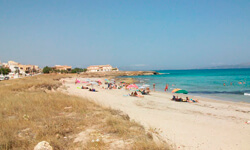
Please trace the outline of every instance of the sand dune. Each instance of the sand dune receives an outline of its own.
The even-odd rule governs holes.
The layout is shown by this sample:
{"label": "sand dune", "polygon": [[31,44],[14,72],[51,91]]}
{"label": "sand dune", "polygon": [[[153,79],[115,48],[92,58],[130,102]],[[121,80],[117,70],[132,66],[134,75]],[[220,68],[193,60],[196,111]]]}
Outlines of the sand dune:
{"label": "sand dune", "polygon": [[70,94],[86,97],[102,105],[121,110],[129,115],[131,119],[133,119],[145,126],[146,129],[149,129],[158,134],[169,143],[173,145],[175,149],[190,149],[215,150],[219,149],[234,150],[238,149],[243,150],[250,150],[250,124],[246,124],[245,122],[250,119],[250,104],[246,103],[240,103],[220,101],[206,98],[198,97],[200,103],[188,103],[171,101],[172,93],[154,92],[142,98],[140,98],[125,96],[130,92],[123,89],[119,90],[108,90],[102,89],[96,86],[95,87],[100,92],[89,92],[88,90],[78,89],[76,88],[84,84],[74,84],[75,79],[65,79],[65,86],[68,87],[67,92]]}

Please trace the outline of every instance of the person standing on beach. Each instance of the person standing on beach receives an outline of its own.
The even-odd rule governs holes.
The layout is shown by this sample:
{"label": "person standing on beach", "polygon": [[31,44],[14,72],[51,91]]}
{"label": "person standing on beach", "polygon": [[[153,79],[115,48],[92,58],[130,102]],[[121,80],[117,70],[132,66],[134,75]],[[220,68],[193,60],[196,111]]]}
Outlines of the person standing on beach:
{"label": "person standing on beach", "polygon": [[155,82],[153,85],[153,91],[155,91]]}
{"label": "person standing on beach", "polygon": [[165,91],[165,92],[168,91],[168,84],[166,84]]}

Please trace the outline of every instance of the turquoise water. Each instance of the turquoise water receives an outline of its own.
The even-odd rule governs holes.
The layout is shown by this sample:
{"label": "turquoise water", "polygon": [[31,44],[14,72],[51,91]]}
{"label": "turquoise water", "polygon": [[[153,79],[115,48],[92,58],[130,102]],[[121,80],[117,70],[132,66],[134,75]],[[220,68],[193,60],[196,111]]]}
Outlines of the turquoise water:
{"label": "turquoise water", "polygon": [[250,102],[250,96],[244,95],[244,93],[250,93],[250,69],[206,69],[202,70],[158,70],[157,72],[161,73],[161,75],[143,76],[133,76],[138,79],[143,83],[150,84],[152,89],[153,82],[154,84],[155,82],[157,91],[164,91],[166,84],[169,84],[169,92],[176,88],[184,89],[188,91],[190,95],[198,95],[217,99],[224,100],[229,100],[239,102],[239,101],[246,102]]}

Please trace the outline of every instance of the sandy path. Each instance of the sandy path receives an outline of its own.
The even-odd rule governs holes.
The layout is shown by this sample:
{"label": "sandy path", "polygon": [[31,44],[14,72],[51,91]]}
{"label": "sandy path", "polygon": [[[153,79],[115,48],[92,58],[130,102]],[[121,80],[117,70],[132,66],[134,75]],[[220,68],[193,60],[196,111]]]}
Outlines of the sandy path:
{"label": "sandy path", "polygon": [[83,84],[74,85],[74,79],[65,79],[66,83],[64,85],[68,87],[67,91],[70,94],[81,96],[97,102],[99,104],[121,110],[129,115],[131,119],[133,119],[148,128],[156,128],[156,130],[165,140],[171,144],[174,144],[176,149],[190,149],[215,150],[219,149],[234,150],[250,150],[250,124],[245,124],[245,121],[250,120],[250,104],[219,101],[217,101],[205,98],[200,98],[200,103],[183,103],[171,101],[172,93],[154,92],[143,98],[138,98],[126,96],[129,92],[125,90],[106,90],[98,88],[99,92],[89,92],[88,90],[76,89]]}

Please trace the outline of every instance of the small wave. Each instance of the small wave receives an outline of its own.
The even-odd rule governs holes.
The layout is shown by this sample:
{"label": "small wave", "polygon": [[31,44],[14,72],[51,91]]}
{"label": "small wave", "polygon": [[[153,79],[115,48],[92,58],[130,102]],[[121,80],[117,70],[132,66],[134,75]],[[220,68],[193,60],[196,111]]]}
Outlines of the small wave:
{"label": "small wave", "polygon": [[250,93],[244,93],[245,96],[250,96]]}
{"label": "small wave", "polygon": [[167,74],[171,74],[169,73],[159,73],[160,75]]}

